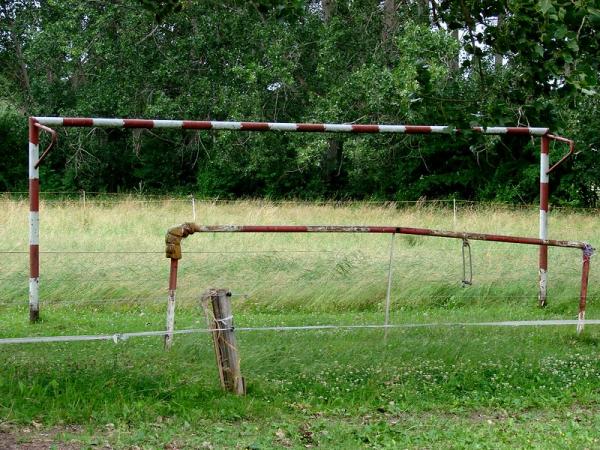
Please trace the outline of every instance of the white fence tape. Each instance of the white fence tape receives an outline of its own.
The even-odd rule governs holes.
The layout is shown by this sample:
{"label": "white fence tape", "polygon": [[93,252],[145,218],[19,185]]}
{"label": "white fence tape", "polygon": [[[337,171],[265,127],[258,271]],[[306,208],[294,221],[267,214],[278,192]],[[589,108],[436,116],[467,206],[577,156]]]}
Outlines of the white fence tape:
{"label": "white fence tape", "polygon": [[[539,326],[600,325],[600,320],[560,320],[534,320],[487,322],[460,322],[446,323],[442,322],[426,323],[415,323],[384,325],[378,324],[368,325],[319,325],[285,326],[248,327],[235,327],[236,331],[244,332],[261,331],[290,331],[313,330],[358,329],[384,329],[454,327],[510,327]],[[168,331],[148,331],[142,332],[119,333],[98,335],[47,336],[6,338],[0,339],[0,344],[18,344],[87,341],[107,340],[117,343],[132,337],[143,337],[162,336],[166,335]],[[185,334],[208,333],[216,331],[225,331],[222,329],[189,329],[175,330],[171,334]]]}

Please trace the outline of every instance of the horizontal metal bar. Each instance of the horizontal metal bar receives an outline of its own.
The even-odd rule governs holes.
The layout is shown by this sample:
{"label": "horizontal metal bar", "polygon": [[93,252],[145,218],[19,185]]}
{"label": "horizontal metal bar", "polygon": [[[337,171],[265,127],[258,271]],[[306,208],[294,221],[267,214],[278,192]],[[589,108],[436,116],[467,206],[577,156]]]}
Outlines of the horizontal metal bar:
{"label": "horizontal metal bar", "polygon": [[[460,133],[460,130],[448,125],[413,125],[391,124],[337,124],[315,123],[286,123],[215,121],[173,120],[128,119],[120,118],[81,118],[59,117],[33,117],[39,124],[72,127],[106,127],[129,128],[168,128],[200,130],[226,130],[264,132],[268,131],[291,132],[325,132],[348,133],[365,133],[369,134],[380,133],[416,134],[449,134]],[[549,132],[549,128],[537,127],[471,127],[472,131],[490,135],[506,135],[543,136]]]}
{"label": "horizontal metal bar", "polygon": [[514,236],[466,232],[461,232],[405,227],[379,226],[335,226],[331,225],[315,226],[273,225],[207,225],[185,224],[182,226],[191,226],[194,232],[246,232],[259,233],[263,232],[270,233],[366,233],[401,234],[475,240],[532,245],[544,245],[556,247],[575,248],[582,249],[591,248],[590,244],[580,241],[554,240]]}

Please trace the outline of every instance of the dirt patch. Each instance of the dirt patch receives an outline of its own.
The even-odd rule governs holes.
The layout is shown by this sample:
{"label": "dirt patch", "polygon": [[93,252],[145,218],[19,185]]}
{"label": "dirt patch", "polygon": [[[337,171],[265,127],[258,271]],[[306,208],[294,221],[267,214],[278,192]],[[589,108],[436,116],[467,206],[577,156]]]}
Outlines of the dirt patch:
{"label": "dirt patch", "polygon": [[57,438],[58,434],[64,432],[73,432],[73,430],[61,429],[54,429],[49,431],[41,432],[33,431],[29,428],[25,428],[21,430],[16,429],[0,428],[0,450],[80,450],[84,445],[74,442],[60,442]]}

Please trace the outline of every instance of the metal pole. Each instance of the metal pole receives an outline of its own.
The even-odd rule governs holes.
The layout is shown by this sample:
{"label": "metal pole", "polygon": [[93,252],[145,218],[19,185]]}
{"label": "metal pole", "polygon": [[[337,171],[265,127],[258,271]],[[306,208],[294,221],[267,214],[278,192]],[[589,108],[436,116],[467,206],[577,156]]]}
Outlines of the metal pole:
{"label": "metal pole", "polygon": [[191,196],[192,206],[192,210],[193,220],[196,221],[196,209],[195,198],[193,194]]}
{"label": "metal pole", "polygon": [[456,198],[453,198],[453,226],[455,230],[457,226],[457,213],[456,202]]}
{"label": "metal pole", "polygon": [[167,335],[165,333],[164,346],[167,351],[171,348],[173,340],[173,334],[175,319],[175,309],[176,291],[177,279],[178,259],[171,259],[169,283],[168,299],[167,310],[166,323]]}
{"label": "metal pole", "polygon": [[[543,240],[548,239],[548,220],[549,188],[549,177],[548,173],[549,167],[549,138],[546,136],[541,136],[541,142],[540,165],[540,207],[539,230],[539,238]],[[539,291],[538,296],[539,304],[542,308],[547,305],[548,247],[542,244],[539,249]]]}
{"label": "metal pole", "polygon": [[83,211],[83,225],[85,226],[87,221],[86,218],[86,193],[84,189],[82,189],[81,193],[82,197]]}
{"label": "metal pole", "polygon": [[394,249],[394,242],[395,234],[392,234],[390,244],[389,262],[388,271],[388,277],[386,297],[385,314],[385,320],[384,324],[386,328],[385,327],[384,334],[384,343],[387,343],[388,330],[390,310],[391,296],[392,273],[392,269]]}
{"label": "metal pole", "polygon": [[40,193],[39,170],[36,166],[39,158],[39,130],[35,125],[36,121],[30,117],[29,122],[29,198],[30,202],[29,225],[29,260],[30,266],[29,289],[29,318],[32,323],[39,321],[39,201]]}
{"label": "metal pole", "polygon": [[588,284],[589,273],[590,267],[590,261],[593,250],[590,246],[583,249],[582,270],[581,286],[579,308],[578,318],[577,333],[579,334],[583,331],[584,327],[585,314]]}

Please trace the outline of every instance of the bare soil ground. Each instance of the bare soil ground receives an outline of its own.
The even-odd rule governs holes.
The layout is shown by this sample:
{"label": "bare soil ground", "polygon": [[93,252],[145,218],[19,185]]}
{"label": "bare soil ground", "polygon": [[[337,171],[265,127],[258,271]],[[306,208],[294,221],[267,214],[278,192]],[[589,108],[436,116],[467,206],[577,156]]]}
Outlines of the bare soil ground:
{"label": "bare soil ground", "polygon": [[83,444],[75,442],[66,442],[58,437],[63,433],[77,433],[77,430],[71,427],[63,428],[54,428],[49,430],[39,431],[28,427],[19,429],[15,427],[0,427],[0,450],[79,450],[85,447]]}

